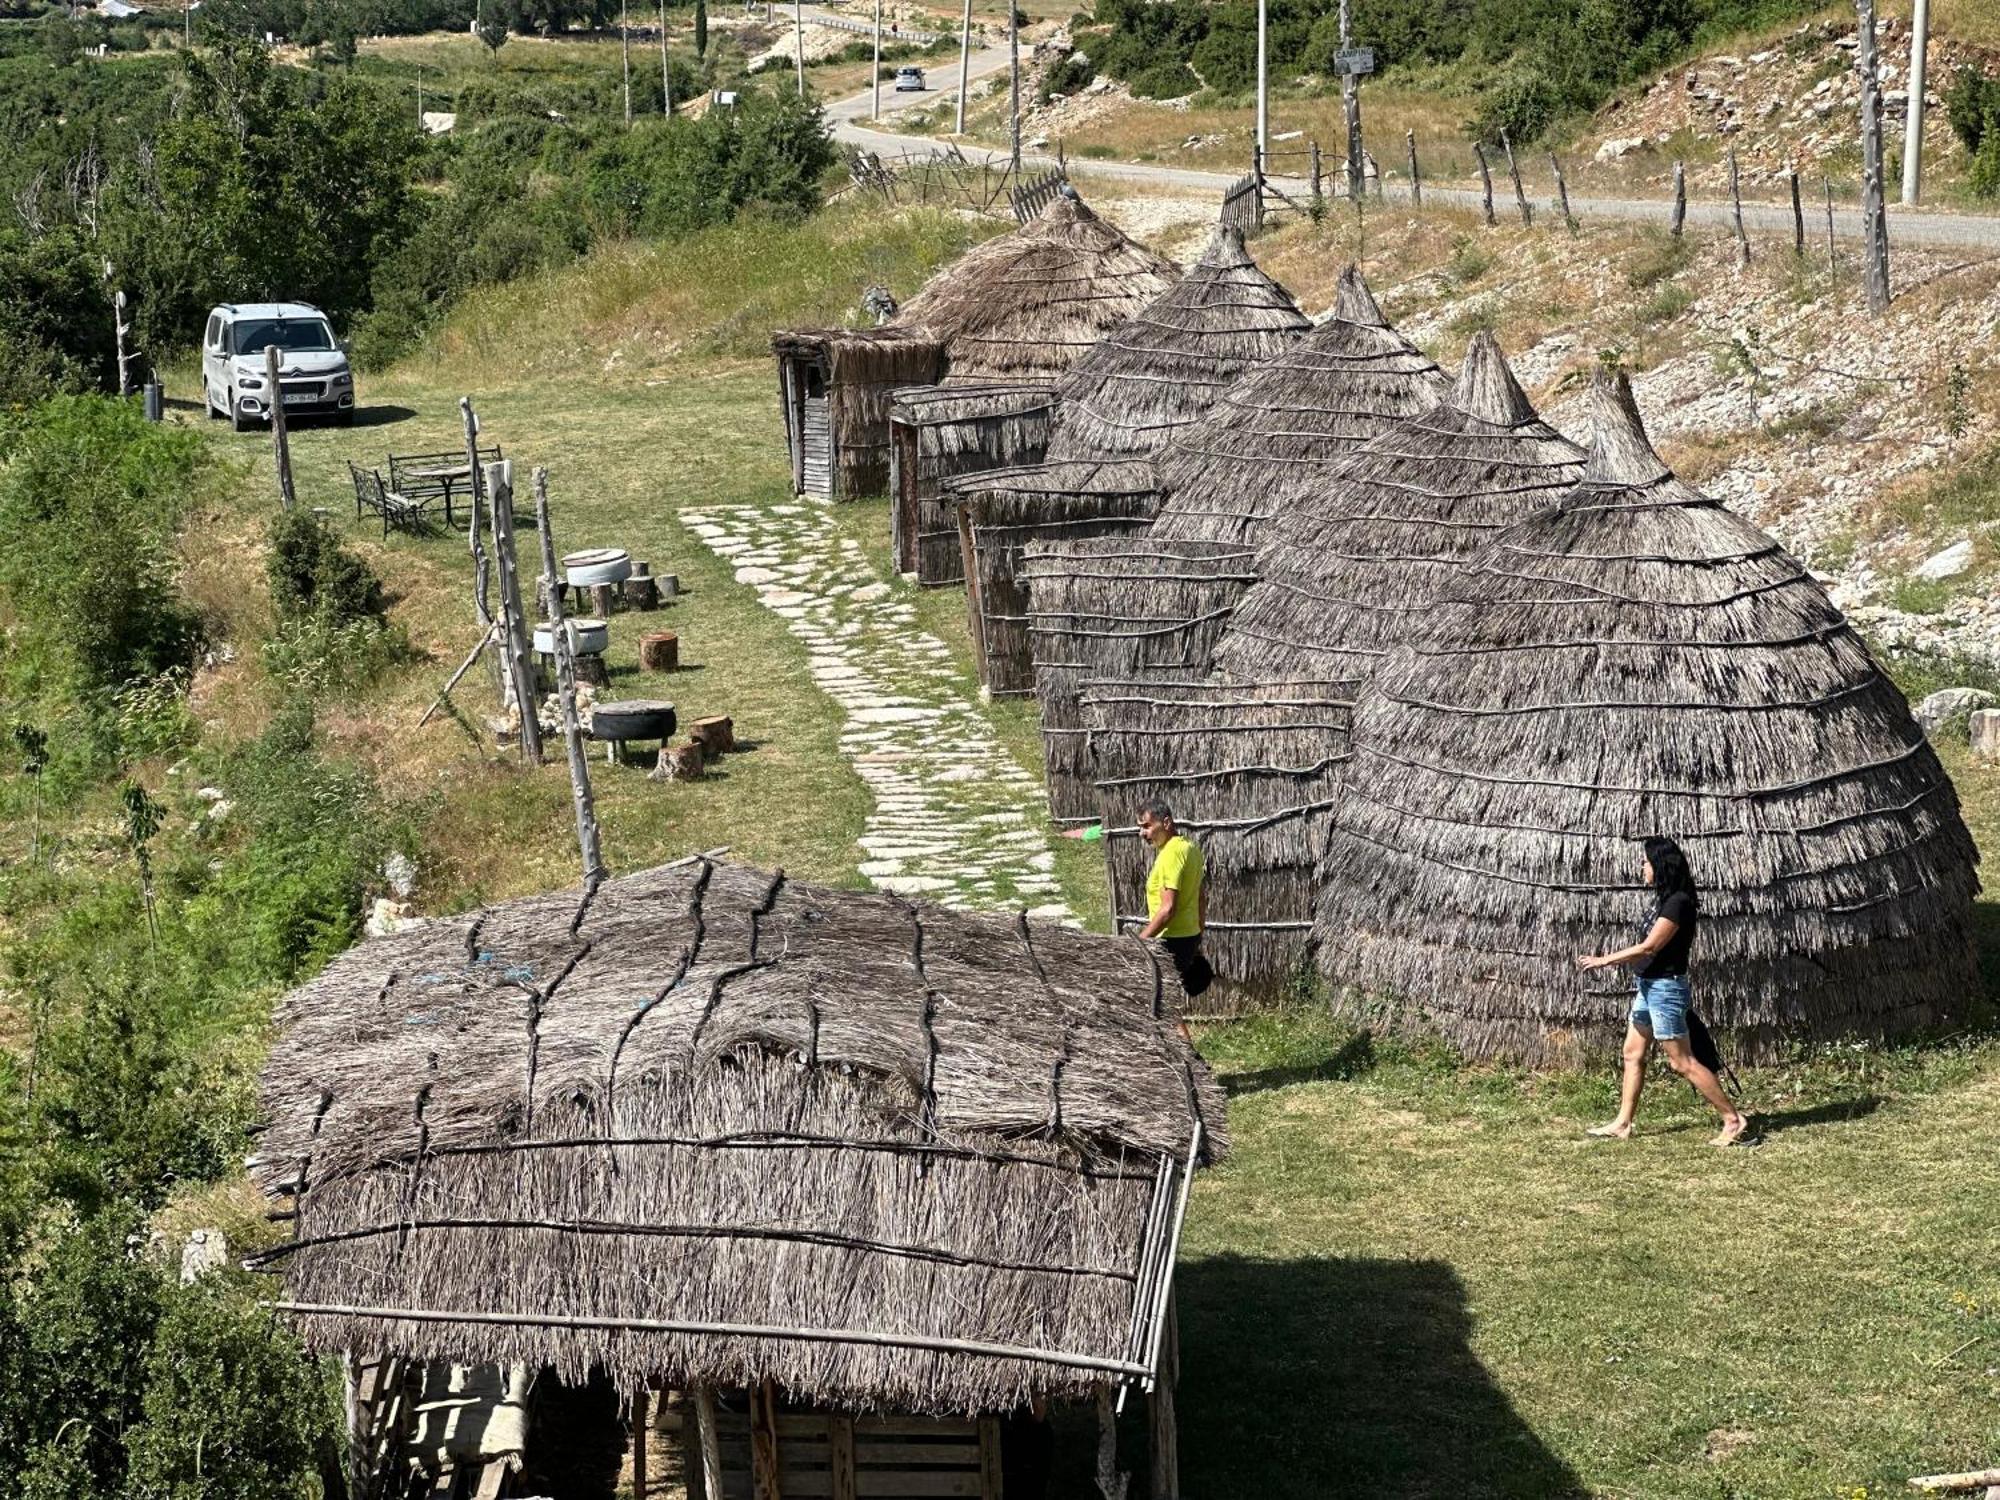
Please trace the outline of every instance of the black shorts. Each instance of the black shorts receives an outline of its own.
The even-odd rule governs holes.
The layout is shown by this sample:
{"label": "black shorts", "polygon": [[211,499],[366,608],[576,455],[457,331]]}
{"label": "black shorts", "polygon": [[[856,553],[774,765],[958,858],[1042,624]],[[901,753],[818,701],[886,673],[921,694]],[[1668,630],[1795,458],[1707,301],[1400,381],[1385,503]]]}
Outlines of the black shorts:
{"label": "black shorts", "polygon": [[1198,934],[1186,937],[1165,937],[1161,940],[1171,958],[1185,994],[1191,999],[1198,997],[1210,987],[1214,978],[1214,971],[1202,951],[1202,937]]}

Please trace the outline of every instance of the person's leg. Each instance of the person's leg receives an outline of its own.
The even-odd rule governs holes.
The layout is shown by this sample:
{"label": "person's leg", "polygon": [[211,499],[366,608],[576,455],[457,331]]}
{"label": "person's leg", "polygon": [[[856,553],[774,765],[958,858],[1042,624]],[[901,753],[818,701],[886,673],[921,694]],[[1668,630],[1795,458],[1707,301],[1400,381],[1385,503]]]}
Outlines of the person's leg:
{"label": "person's leg", "polygon": [[1689,1081],[1705,1101],[1718,1112],[1723,1122],[1723,1129],[1715,1139],[1715,1144],[1730,1144],[1742,1135],[1747,1125],[1747,1119],[1735,1106],[1722,1088],[1714,1072],[1694,1057],[1685,1036],[1673,1039],[1661,1039],[1660,1046],[1669,1065],[1678,1074]]}
{"label": "person's leg", "polygon": [[1608,1124],[1594,1128],[1589,1133],[1595,1136],[1623,1139],[1629,1137],[1632,1133],[1643,1082],[1649,1037],[1637,1018],[1638,1011],[1628,1027],[1622,1051],[1622,1072],[1620,1106],[1616,1118]]}

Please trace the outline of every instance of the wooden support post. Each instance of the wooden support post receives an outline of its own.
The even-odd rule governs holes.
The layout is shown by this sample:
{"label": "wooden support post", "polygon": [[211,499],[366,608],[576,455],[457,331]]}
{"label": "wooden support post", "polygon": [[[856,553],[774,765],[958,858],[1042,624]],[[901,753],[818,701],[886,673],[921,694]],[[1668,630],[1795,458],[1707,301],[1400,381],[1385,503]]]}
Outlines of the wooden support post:
{"label": "wooden support post", "polygon": [[[486,510],[486,486],[477,451],[478,419],[469,397],[461,397],[460,406],[470,478],[470,518],[468,528],[468,545],[473,567],[473,585],[475,617],[482,629],[482,644],[494,635],[494,621],[490,601],[491,565],[485,549]],[[504,713],[505,699],[503,652],[495,652],[490,659],[489,677],[496,701]]]}
{"label": "wooden support post", "polygon": [[669,61],[667,19],[664,0],[659,0],[659,12],[663,93],[663,113],[670,118],[675,113]]}
{"label": "wooden support post", "polygon": [[693,1392],[696,1422],[699,1468],[705,1500],[724,1500],[725,1493],[715,1393],[712,1386],[697,1385]]}
{"label": "wooden support post", "polygon": [[[591,887],[605,877],[587,761],[576,704],[576,672],[573,645],[564,620],[561,588],[552,586],[550,616],[558,684],[584,882]],[[536,512],[544,573],[553,581],[557,576],[556,554],[551,533],[546,469],[538,466],[534,472]]]}
{"label": "wooden support post", "polygon": [[774,1382],[767,1379],[751,1391],[751,1456],[753,1500],[782,1500],[781,1473],[776,1424]]}
{"label": "wooden support post", "polygon": [[[1364,192],[1363,167],[1364,146],[1361,113],[1358,94],[1359,77],[1350,70],[1342,74],[1342,93],[1346,143],[1347,184],[1350,197],[1358,204]],[[1350,0],[1339,0],[1338,19],[1341,50],[1346,51],[1352,48]]]}
{"label": "wooden support post", "polygon": [[1170,1292],[1155,1388],[1148,1399],[1151,1436],[1151,1500],[1179,1500],[1177,1423],[1175,1401],[1178,1366],[1177,1313]]}
{"label": "wooden support post", "polygon": [[1316,138],[1310,143],[1310,197],[1316,209],[1323,199],[1323,186],[1321,148]]}
{"label": "wooden support post", "polygon": [[1422,189],[1418,158],[1413,130],[1407,130],[1406,141],[1412,204],[1421,207],[1422,199]]}
{"label": "wooden support post", "polygon": [[1733,234],[1737,242],[1739,267],[1748,267],[1751,261],[1751,252],[1742,212],[1738,161],[1735,149],[1730,147],[1727,156],[1732,213]]}
{"label": "wooden support post", "polygon": [[290,459],[280,377],[280,352],[275,342],[265,346],[267,406],[273,443],[277,482],[282,508],[290,512],[296,505],[296,495]]}
{"label": "wooden support post", "polygon": [[1527,200],[1515,153],[1508,132],[1502,130],[1501,142],[1508,166],[1517,202],[1517,207],[1524,227],[1532,227],[1533,217],[1532,209]]}
{"label": "wooden support post", "polygon": [[1830,179],[1823,178],[1828,269],[1830,273],[1837,273],[1837,244],[1835,234],[1835,223],[1834,202]]}
{"label": "wooden support post", "polygon": [[1129,1477],[1118,1469],[1117,1458],[1116,1406],[1113,1388],[1108,1384],[1100,1384],[1096,1390],[1097,1439],[1095,1473],[1096,1485],[1102,1500],[1126,1500]]}
{"label": "wooden support post", "polygon": [[999,1418],[988,1415],[980,1418],[977,1425],[980,1466],[980,1500],[1003,1500],[1003,1466]]}
{"label": "wooden support post", "polygon": [[1565,176],[1558,155],[1551,150],[1550,157],[1557,193],[1557,204],[1567,229],[1574,234],[1579,227],[1571,209]]}
{"label": "wooden support post", "polygon": [[961,501],[957,508],[957,524],[960,543],[962,567],[966,590],[969,630],[975,655],[977,674],[983,686],[990,685],[990,667],[984,623],[983,600],[978,575],[975,539],[968,506]]}
{"label": "wooden support post", "polygon": [[1490,165],[1482,143],[1475,141],[1473,147],[1478,165],[1482,184],[1484,222],[1489,227],[1494,227],[1497,223],[1494,204],[1492,179]]}
{"label": "wooden support post", "polygon": [[1875,0],[1856,0],[1858,25],[1855,66],[1860,76],[1860,97],[1863,168],[1863,232],[1865,251],[1865,283],[1870,312],[1879,317],[1887,311],[1891,300],[1889,252],[1886,217],[1881,117],[1882,111],[1876,35]]}
{"label": "wooden support post", "polygon": [[1794,223],[1794,244],[1795,256],[1802,260],[1806,253],[1805,223],[1803,215],[1800,179],[1795,165],[1788,164],[1786,173]]}
{"label": "wooden support post", "polygon": [[530,632],[521,601],[518,565],[514,543],[511,462],[504,460],[486,466],[485,474],[500,587],[502,641],[508,661],[508,674],[520,720],[520,742],[524,756],[534,765],[543,762],[538,701],[530,648]]}
{"label": "wooden support post", "polygon": [[1675,160],[1673,176],[1673,202],[1670,224],[1670,235],[1677,240],[1683,236],[1687,209],[1686,173],[1684,161]]}
{"label": "wooden support post", "polygon": [[829,1418],[829,1462],[832,1500],[857,1500],[854,1421],[850,1416],[836,1414]]}
{"label": "wooden support post", "polygon": [[646,1500],[648,1488],[647,1471],[647,1428],[650,1412],[650,1390],[642,1383],[633,1393],[630,1422],[633,1481],[633,1494],[636,1500]]}

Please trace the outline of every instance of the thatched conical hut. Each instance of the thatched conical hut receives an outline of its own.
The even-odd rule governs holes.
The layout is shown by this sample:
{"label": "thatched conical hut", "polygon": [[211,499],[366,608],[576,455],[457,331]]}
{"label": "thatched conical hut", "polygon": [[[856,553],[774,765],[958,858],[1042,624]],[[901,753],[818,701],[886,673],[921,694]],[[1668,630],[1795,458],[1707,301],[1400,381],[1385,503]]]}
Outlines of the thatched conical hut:
{"label": "thatched conical hut", "polygon": [[1182,278],[1179,265],[1132,240],[1091,211],[1071,189],[1052,198],[1034,220],[974,247],[938,273],[899,311],[897,324],[923,329],[946,350],[949,384],[1056,382],[1105,336],[1146,309]]}
{"label": "thatched conical hut", "polygon": [[532,897],[363,943],[286,999],[260,1091],[269,1124],[253,1173],[266,1192],[291,1200],[293,1236],[256,1260],[284,1282],[277,1304],[313,1348],[544,1371],[560,1382],[693,1391],[689,1467],[749,1470],[752,1451],[784,1467],[783,1494],[991,1494],[979,1474],[999,1474],[1001,1414],[1130,1384],[1162,1398],[1173,1250],[1193,1170],[1225,1149],[1223,1099],[1171,1019],[1159,964],[1147,945],[1004,917],[968,915],[700,860],[606,882],[590,893]]}
{"label": "thatched conical hut", "polygon": [[1357,447],[1317,496],[1282,513],[1258,559],[1259,578],[1243,598],[1216,649],[1216,670],[1244,681],[1291,677],[1365,681],[1388,653],[1402,644],[1459,572],[1496,532],[1555,502],[1581,477],[1584,453],[1538,417],[1489,333],[1473,337],[1456,383],[1442,405]]}
{"label": "thatched conical hut", "polygon": [[1312,326],[1288,291],[1262,271],[1246,250],[1240,230],[1218,227],[1201,258],[1181,281],[1086,352],[1058,384],[1060,408],[1050,447],[1050,459],[1149,455],[1161,449],[1177,430],[1199,420],[1228,386],[1249,369],[1294,344]]}
{"label": "thatched conical hut", "polygon": [[1219,978],[1199,1003],[1205,1013],[1233,1015],[1269,1005],[1290,990],[1306,955],[1318,890],[1317,868],[1346,756],[1353,688],[1347,683],[1174,681],[1155,676],[1133,681],[1090,681],[1080,694],[1115,921],[1120,931],[1134,931],[1146,921],[1145,882],[1152,855],[1135,826],[1136,806],[1156,796],[1173,807],[1179,827],[1201,845],[1207,862],[1209,923],[1204,946]]}
{"label": "thatched conical hut", "polygon": [[1390,327],[1355,264],[1341,272],[1333,313],[1305,337],[1268,358],[1227,389],[1202,420],[1179,431],[1157,460],[1165,502],[1152,534],[1157,539],[1199,539],[1261,546],[1274,520],[1295,504],[1315,504],[1345,453],[1384,430],[1437,406],[1451,384],[1431,359]]}
{"label": "thatched conical hut", "polygon": [[1618,971],[1578,972],[1574,955],[1616,947],[1642,928],[1650,905],[1635,840],[1662,833],[1683,844],[1703,895],[1692,977],[1698,1008],[1748,1058],[1771,1058],[1801,1040],[1902,1034],[1957,1014],[1976,987],[1968,926],[1977,858],[1950,783],[1899,692],[1809,573],[1766,534],[1675,479],[1647,442],[1625,379],[1605,376],[1594,393],[1597,433],[1584,481],[1558,505],[1500,533],[1415,640],[1380,669],[1356,710],[1350,763],[1329,844],[1318,938],[1321,967],[1352,1009],[1441,1032],[1471,1054],[1560,1063],[1609,1048],[1623,1032],[1631,982]]}

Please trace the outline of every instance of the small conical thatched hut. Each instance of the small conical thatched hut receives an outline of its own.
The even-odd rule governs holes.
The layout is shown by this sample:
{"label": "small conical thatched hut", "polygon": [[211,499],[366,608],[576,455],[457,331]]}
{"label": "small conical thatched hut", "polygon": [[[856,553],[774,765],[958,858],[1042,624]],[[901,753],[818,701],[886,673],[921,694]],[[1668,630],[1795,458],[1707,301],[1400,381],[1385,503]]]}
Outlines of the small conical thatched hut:
{"label": "small conical thatched hut", "polygon": [[1199,539],[1258,545],[1266,540],[1270,523],[1296,503],[1315,503],[1344,454],[1380,432],[1437,405],[1451,385],[1433,361],[1391,328],[1355,265],[1343,269],[1333,312],[1304,338],[1268,358],[1228,389],[1201,421],[1181,430],[1157,460],[1165,502],[1152,534],[1157,539]]}
{"label": "small conical thatched hut", "polygon": [[964,581],[955,499],[944,494],[943,485],[962,475],[1039,463],[1045,457],[1056,400],[1051,386],[1035,384],[916,387],[899,392],[892,404],[890,478],[892,547],[899,571],[916,573],[919,584],[935,587]]}
{"label": "small conical thatched hut", "polygon": [[976,246],[937,274],[902,308],[895,322],[927,331],[946,351],[949,384],[1053,382],[1065,375],[1099,340],[1155,302],[1181,278],[1180,268],[1103,221],[1070,190],[1056,194],[1033,221]]}
{"label": "small conical thatched hut", "polygon": [[1237,229],[1219,226],[1200,260],[1180,282],[1085,353],[1058,384],[1060,407],[1050,448],[1050,459],[1147,455],[1159,451],[1178,429],[1199,420],[1224,390],[1248,369],[1293,345],[1312,325],[1287,291],[1257,267]]}
{"label": "small conical thatched hut", "polygon": [[1583,452],[1538,418],[1490,334],[1474,335],[1456,383],[1442,405],[1365,443],[1325,483],[1322,491],[1282,513],[1258,559],[1258,578],[1241,601],[1216,650],[1216,670],[1238,680],[1296,677],[1365,681],[1388,653],[1399,646],[1492,535],[1560,498],[1581,477]]}
{"label": "small conical thatched hut", "polygon": [[1595,443],[1582,484],[1559,504],[1499,534],[1415,641],[1381,669],[1356,709],[1351,758],[1329,843],[1318,937],[1320,965],[1350,1009],[1441,1032],[1472,1054],[1562,1063],[1610,1047],[1623,1032],[1631,982],[1618,971],[1578,972],[1573,957],[1621,945],[1642,929],[1650,907],[1635,840],[1662,833],[1682,843],[1704,895],[1692,976],[1698,1009],[1749,1058],[1770,1058],[1800,1040],[1907,1033],[1958,1013],[1976,987],[1968,927],[1977,860],[1951,785],[1896,688],[1807,571],[1759,529],[1676,480],[1648,445],[1624,378],[1599,378]]}
{"label": "small conical thatched hut", "polygon": [[543,1371],[550,1382],[692,1392],[688,1463],[715,1500],[752,1489],[795,1495],[995,1495],[1031,1483],[1004,1454],[1000,1427],[1022,1409],[1127,1387],[1151,1393],[1160,1464],[1171,1466],[1171,1289],[1175,1247],[1193,1173],[1227,1146],[1221,1092],[1171,1019],[1171,980],[1148,945],[1000,916],[959,913],[701,859],[433,922],[359,945],[286,999],[260,1091],[269,1126],[252,1169],[265,1192],[289,1200],[292,1236],[256,1259],[283,1280],[275,1305],[313,1349]]}

